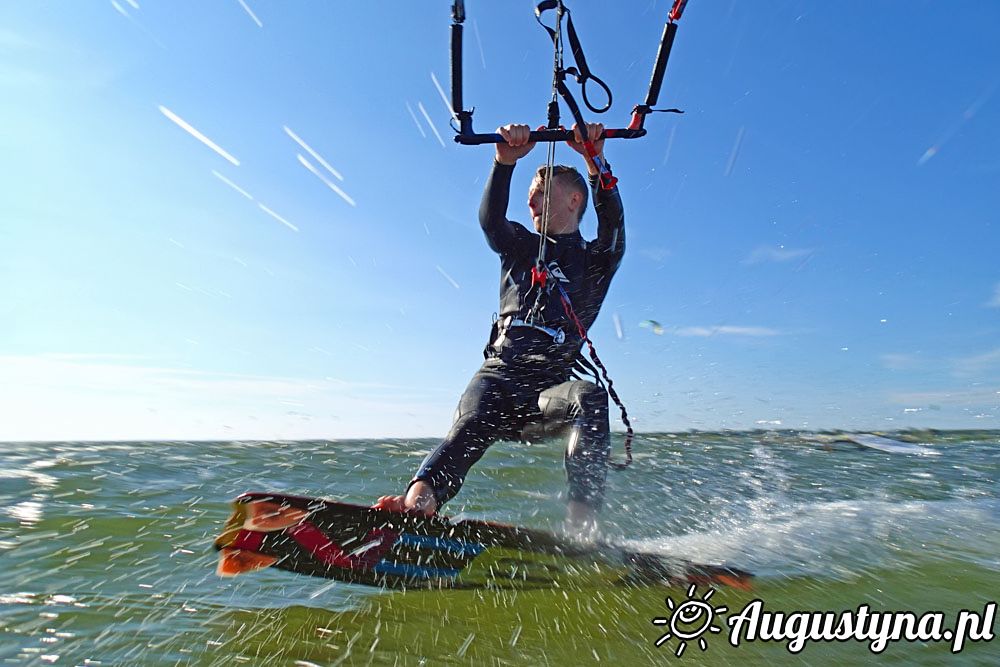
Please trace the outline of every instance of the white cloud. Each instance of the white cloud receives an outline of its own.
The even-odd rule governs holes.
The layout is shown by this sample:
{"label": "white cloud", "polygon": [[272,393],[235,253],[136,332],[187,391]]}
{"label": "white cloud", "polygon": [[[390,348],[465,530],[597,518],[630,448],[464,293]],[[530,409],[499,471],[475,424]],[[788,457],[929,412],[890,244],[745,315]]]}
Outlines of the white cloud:
{"label": "white cloud", "polygon": [[759,246],[753,250],[747,258],[742,261],[743,264],[756,264],[768,262],[775,262],[779,263],[786,262],[811,255],[815,251],[807,248],[786,248],[783,244],[776,247],[768,246]]}
{"label": "white cloud", "polygon": [[709,337],[719,335],[744,336],[755,337],[765,337],[781,335],[780,331],[764,327],[752,326],[712,325],[714,326],[702,326],[682,327],[678,328],[673,331],[674,335],[689,337]]}

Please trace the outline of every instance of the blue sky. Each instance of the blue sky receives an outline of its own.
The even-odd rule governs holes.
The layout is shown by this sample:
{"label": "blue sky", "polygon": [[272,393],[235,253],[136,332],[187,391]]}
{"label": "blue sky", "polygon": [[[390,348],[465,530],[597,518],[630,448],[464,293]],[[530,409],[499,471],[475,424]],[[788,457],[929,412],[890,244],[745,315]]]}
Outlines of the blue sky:
{"label": "blue sky", "polygon": [[[493,148],[457,146],[432,75],[449,87],[449,2],[100,1],[4,3],[0,11],[0,159],[4,181],[0,203],[0,406],[0,440],[416,437],[443,435],[462,389],[478,365],[497,300],[498,262],[482,238],[475,215]],[[1000,427],[1000,78],[999,5],[993,2],[747,3],[691,1],[681,24],[659,106],[683,107],[685,115],[653,115],[647,138],[606,145],[626,206],[628,252],[591,334],[638,429]],[[542,124],[549,93],[552,48],[527,2],[469,2],[465,46],[465,100],[480,132],[510,121]],[[620,127],[645,91],[669,3],[645,0],[615,4],[569,2],[591,68],[615,90],[615,107],[597,120]],[[510,218],[525,221],[528,179],[545,154],[540,146],[515,173]],[[219,146],[214,151],[180,126],[178,118]],[[591,211],[582,232],[595,233]],[[561,146],[559,162],[576,157]]]}

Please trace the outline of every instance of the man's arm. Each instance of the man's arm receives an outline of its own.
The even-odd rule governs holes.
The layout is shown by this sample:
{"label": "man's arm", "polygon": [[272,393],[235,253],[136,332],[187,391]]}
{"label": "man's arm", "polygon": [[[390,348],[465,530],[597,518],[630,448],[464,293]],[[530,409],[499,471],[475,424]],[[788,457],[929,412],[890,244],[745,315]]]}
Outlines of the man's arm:
{"label": "man's arm", "polygon": [[532,150],[535,144],[529,141],[530,129],[526,124],[509,124],[498,128],[497,132],[505,139],[506,143],[499,143],[495,145],[496,152],[493,169],[487,182],[480,208],[480,223],[491,249],[500,254],[508,253],[514,250],[517,231],[517,226],[506,219],[506,213],[509,200],[511,178],[514,166],[518,160]]}
{"label": "man's arm", "polygon": [[[583,157],[587,168],[598,224],[597,238],[592,242],[591,247],[607,260],[611,273],[617,269],[624,255],[625,242],[624,216],[622,202],[616,185],[608,190],[600,188],[599,170],[587,154],[582,141],[582,136],[578,127],[573,125],[574,141],[566,143]],[[601,137],[605,128],[601,123],[587,124],[588,137]],[[604,139],[593,139],[592,143],[601,160],[606,162],[603,152]]]}
{"label": "man's arm", "polygon": [[596,251],[605,255],[611,271],[615,271],[621,263],[625,249],[625,231],[623,206],[617,186],[607,190],[601,189],[598,176],[590,175],[590,180],[598,223],[597,237],[593,243],[593,247]]}
{"label": "man's arm", "polygon": [[507,219],[506,214],[509,201],[510,186],[514,165],[508,165],[495,161],[493,167],[486,184],[479,212],[480,223],[490,248],[495,252],[502,255],[513,251],[515,244],[515,233],[514,224]]}

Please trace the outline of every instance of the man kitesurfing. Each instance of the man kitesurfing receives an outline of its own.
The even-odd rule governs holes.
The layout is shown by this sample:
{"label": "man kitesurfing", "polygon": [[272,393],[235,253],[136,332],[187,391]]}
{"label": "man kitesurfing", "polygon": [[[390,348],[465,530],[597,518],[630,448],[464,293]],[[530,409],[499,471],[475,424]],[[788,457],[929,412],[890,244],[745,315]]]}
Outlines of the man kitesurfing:
{"label": "man kitesurfing", "polygon": [[[610,128],[586,122],[563,80],[572,73],[584,87],[584,103],[597,114],[610,107],[610,90],[589,71],[563,0],[542,0],[535,14],[556,10],[555,28],[545,26],[555,45],[556,59],[547,125],[531,132],[528,125],[508,124],[489,134],[477,134],[461,99],[462,0],[454,0],[452,34],[452,106],[457,142],[467,145],[495,144],[495,156],[478,215],[488,245],[500,258],[500,303],[484,353],[485,360],[462,395],[449,434],[422,462],[402,495],[381,496],[372,508],[319,498],[263,492],[241,494],[215,546],[220,553],[218,571],[223,577],[268,567],[372,586],[482,589],[560,587],[584,574],[611,585],[651,581],[692,586],[708,583],[747,588],[752,574],[724,565],[707,565],[624,548],[598,540],[596,518],[604,502],[607,468],[630,465],[632,429],[624,407],[587,333],[596,319],[625,251],[624,215],[616,180],[603,156],[604,139],[644,137],[643,119],[654,110],[678,18],[686,0],[675,0],[663,36],[645,103],[635,107],[628,128]],[[436,512],[459,492],[469,471],[495,441],[567,435],[564,461],[568,480],[567,539],[541,531],[466,518],[450,519]],[[506,218],[514,166],[540,142],[548,144],[547,163],[536,171],[527,193],[533,229]],[[619,406],[625,430],[625,463],[610,461],[609,396]],[[564,142],[583,157],[588,178],[572,167],[555,164],[555,142]],[[585,241],[578,228],[591,196],[597,213],[597,237]],[[576,68],[562,67],[561,22],[565,15]],[[609,95],[603,110],[587,101],[585,83],[595,80]],[[559,121],[558,100],[561,96],[576,121],[569,131]],[[589,361],[581,353],[586,343]]]}
{"label": "man kitesurfing", "polygon": [[[600,165],[604,165],[602,124],[586,124],[586,137],[594,138],[589,152],[579,127],[574,124],[572,140],[565,142],[585,159],[590,187],[576,168],[551,164],[538,168],[528,193],[528,205],[535,232],[506,218],[514,165],[534,148],[528,125],[510,124],[497,129],[504,141],[497,143],[493,166],[485,188],[478,217],[489,247],[501,257],[500,306],[484,353],[485,361],[462,394],[451,430],[439,446],[424,459],[403,495],[379,497],[375,508],[431,515],[458,493],[470,469],[496,440],[569,433],[564,460],[569,484],[567,519],[572,528],[591,527],[603,502],[610,447],[608,392],[602,385],[573,377],[584,363],[581,353],[585,332],[594,323],[625,249],[624,215],[618,189],[600,184]],[[597,237],[586,242],[578,229],[591,191],[598,219]]]}
{"label": "man kitesurfing", "polygon": [[[459,491],[469,470],[495,441],[569,433],[564,459],[569,485],[567,520],[571,531],[581,534],[591,533],[603,501],[608,467],[622,465],[610,463],[609,396],[618,404],[626,427],[625,466],[631,463],[632,429],[626,412],[588,336],[624,254],[625,239],[623,210],[616,179],[602,153],[605,138],[635,139],[645,135],[644,118],[655,111],[682,113],[677,109],[655,109],[674,38],[686,0],[674,0],[664,29],[645,102],[634,107],[628,128],[606,128],[601,124],[587,123],[565,82],[572,75],[582,87],[584,104],[596,114],[611,108],[611,89],[589,69],[571,17],[562,0],[541,0],[534,14],[553,42],[554,50],[552,96],[548,106],[548,124],[532,132],[527,125],[509,124],[492,134],[477,134],[472,127],[472,110],[465,110],[462,99],[462,38],[465,13],[463,0],[455,0],[452,9],[452,110],[458,144],[471,145],[493,143],[497,150],[480,209],[480,222],[490,247],[501,257],[500,307],[484,352],[485,360],[461,397],[450,433],[424,460],[402,495],[380,497],[375,508],[431,516]],[[537,171],[529,189],[528,204],[536,234],[506,217],[511,179],[516,162],[528,154],[539,140],[549,144],[547,163]],[[564,141],[584,158],[590,185],[575,168],[554,164],[554,141]],[[585,242],[578,229],[591,190],[598,219],[597,238]],[[587,96],[588,82],[598,85],[608,97],[605,105],[597,108]],[[565,103],[576,122],[570,132],[559,123],[559,99]],[[575,67],[563,67],[563,18]],[[545,24],[541,17],[547,11],[555,11],[554,27]],[[580,352],[586,342],[593,365]],[[579,379],[588,374],[595,382]]]}

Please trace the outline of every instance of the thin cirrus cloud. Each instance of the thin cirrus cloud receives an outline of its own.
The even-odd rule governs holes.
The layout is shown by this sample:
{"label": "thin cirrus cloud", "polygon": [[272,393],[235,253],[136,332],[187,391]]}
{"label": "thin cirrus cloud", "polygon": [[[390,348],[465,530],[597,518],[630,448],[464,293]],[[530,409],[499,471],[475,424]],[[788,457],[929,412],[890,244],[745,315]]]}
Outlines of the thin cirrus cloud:
{"label": "thin cirrus cloud", "polygon": [[433,388],[347,381],[328,377],[301,378],[216,372],[161,366],[139,356],[96,354],[43,354],[0,357],[0,376],[9,381],[0,385],[0,401],[9,411],[0,425],[0,442],[27,440],[101,440],[259,438],[299,439],[364,436],[375,423],[386,436],[429,435],[439,425],[423,421],[422,415],[446,414],[448,408]]}
{"label": "thin cirrus cloud", "polygon": [[0,63],[0,86],[8,88],[35,88],[54,87],[57,83],[56,79],[48,75],[25,67]]}
{"label": "thin cirrus cloud", "polygon": [[890,353],[882,354],[879,358],[883,367],[889,370],[898,371],[933,371],[943,373],[950,372],[951,376],[959,378],[967,378],[980,376],[1000,368],[1000,347],[979,354],[957,357],[937,357],[919,354],[897,353]]}
{"label": "thin cirrus cloud", "polygon": [[988,388],[980,390],[968,390],[913,392],[904,392],[892,393],[888,395],[888,400],[892,403],[900,405],[951,405],[967,407],[991,406],[995,407],[1000,400],[1000,391]]}
{"label": "thin cirrus cloud", "polygon": [[959,358],[954,361],[954,374],[959,377],[969,377],[979,375],[996,369],[1000,369],[1000,348],[996,348],[987,352],[981,354]]}
{"label": "thin cirrus cloud", "polygon": [[[4,52],[0,62],[0,86],[6,87],[60,92],[102,90],[114,85],[120,79],[120,71],[117,66],[105,64],[97,54],[79,51],[63,42],[46,40],[35,35],[27,35],[0,28],[0,51]],[[39,54],[45,56],[41,60]]]}
{"label": "thin cirrus cloud", "polygon": [[671,332],[678,336],[691,337],[709,337],[722,335],[729,336],[760,337],[768,337],[781,335],[782,332],[770,328],[754,326],[714,325],[712,326],[700,326],[680,327]]}
{"label": "thin cirrus cloud", "polygon": [[672,254],[670,250],[666,248],[657,246],[651,246],[640,249],[640,254],[656,263],[662,263]]}
{"label": "thin cirrus cloud", "polygon": [[880,356],[883,367],[892,370],[901,371],[908,370],[915,370],[925,366],[924,360],[913,354],[899,353],[887,353]]}
{"label": "thin cirrus cloud", "polygon": [[991,308],[1000,308],[1000,283],[997,283],[994,288],[994,292],[991,299],[985,304],[986,307]]}
{"label": "thin cirrus cloud", "polygon": [[813,253],[813,249],[805,248],[788,248],[782,245],[777,246],[759,246],[752,251],[749,256],[742,261],[743,264],[751,265],[765,263],[782,263],[792,261],[796,259],[807,257]]}
{"label": "thin cirrus cloud", "polygon": [[[39,72],[26,64],[19,64],[14,53],[8,53],[4,63],[0,63],[0,85],[11,87],[37,88],[47,85],[53,85],[57,82],[53,76]],[[10,52],[26,51],[39,49],[40,45],[20,34],[9,30],[0,29],[0,48]]]}
{"label": "thin cirrus cloud", "polygon": [[36,48],[37,44],[30,39],[18,33],[4,29],[0,29],[0,47],[12,49],[29,49]]}

